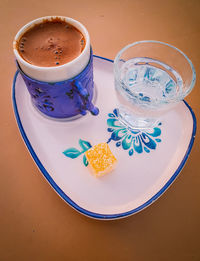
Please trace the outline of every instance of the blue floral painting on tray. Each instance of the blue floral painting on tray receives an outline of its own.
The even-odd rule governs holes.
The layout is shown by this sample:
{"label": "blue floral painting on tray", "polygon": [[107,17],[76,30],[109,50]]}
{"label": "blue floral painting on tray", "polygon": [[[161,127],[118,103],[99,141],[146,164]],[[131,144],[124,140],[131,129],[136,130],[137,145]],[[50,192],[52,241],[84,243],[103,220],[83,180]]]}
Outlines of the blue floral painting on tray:
{"label": "blue floral painting on tray", "polygon": [[[157,147],[157,143],[161,142],[160,135],[161,137],[161,123],[158,123],[158,126],[147,130],[143,130],[133,129],[126,126],[122,124],[119,120],[117,108],[112,111],[114,112],[108,114],[107,124],[108,126],[107,131],[111,133],[111,135],[107,142],[108,143],[112,141],[116,142],[116,147],[120,147],[128,151],[129,156],[132,156],[135,152],[139,154],[144,153],[142,152],[150,153],[151,150],[155,150]],[[83,162],[85,166],[88,166],[88,162],[84,153],[92,147],[91,142],[79,139],[79,148],[72,147],[65,150],[63,154],[67,157],[74,159],[83,154]]]}
{"label": "blue floral painting on tray", "polygon": [[128,150],[129,155],[132,156],[134,152],[140,153],[144,152],[144,151],[148,153],[152,150],[155,150],[157,146],[157,143],[161,142],[161,139],[159,138],[161,134],[161,123],[158,123],[158,126],[147,130],[143,130],[133,129],[126,126],[122,124],[119,120],[118,113],[117,109],[114,109],[113,112],[108,114],[107,124],[108,126],[108,132],[111,132],[111,136],[108,141],[108,143],[112,141],[112,140],[116,142],[116,146],[119,147],[121,146],[124,150]]}

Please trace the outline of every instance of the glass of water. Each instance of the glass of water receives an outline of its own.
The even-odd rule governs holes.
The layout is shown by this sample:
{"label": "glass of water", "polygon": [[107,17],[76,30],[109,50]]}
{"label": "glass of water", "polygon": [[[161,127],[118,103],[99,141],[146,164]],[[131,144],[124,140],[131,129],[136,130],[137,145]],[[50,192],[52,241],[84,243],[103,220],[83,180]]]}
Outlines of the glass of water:
{"label": "glass of water", "polygon": [[135,129],[153,128],[157,124],[161,116],[180,102],[189,94],[194,86],[196,78],[195,70],[193,65],[186,55],[181,51],[175,47],[166,43],[155,41],[139,41],[126,46],[118,53],[114,61],[115,90],[116,90],[118,101],[118,111],[119,119],[123,124]]}

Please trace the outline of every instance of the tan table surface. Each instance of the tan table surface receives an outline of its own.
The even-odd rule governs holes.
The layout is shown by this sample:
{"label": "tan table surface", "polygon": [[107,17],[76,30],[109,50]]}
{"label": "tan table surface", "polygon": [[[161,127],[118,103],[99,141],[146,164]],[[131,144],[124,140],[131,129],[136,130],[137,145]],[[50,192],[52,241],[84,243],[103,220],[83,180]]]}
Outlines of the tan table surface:
{"label": "tan table surface", "polygon": [[24,24],[38,17],[49,15],[62,15],[72,17],[82,22],[88,28],[95,54],[113,59],[118,51],[127,44],[138,40],[153,39],[171,43],[185,52],[191,59],[197,71],[197,80],[195,88],[186,100],[192,107],[198,120],[200,120],[200,94],[199,90],[200,82],[198,78],[200,72],[200,0],[103,0],[99,1],[85,0],[47,0],[0,0],[0,28],[1,38],[0,42],[1,58],[0,68],[1,76],[1,100],[0,105],[1,119],[0,132],[0,185],[0,261],[15,260],[42,260],[131,260],[142,261],[146,260],[161,261],[175,260],[186,261],[200,261],[200,170],[199,165],[200,145],[200,137],[198,130],[192,151],[188,160],[179,177],[161,198],[145,210],[135,215],[122,220],[108,221],[92,220],[76,212],[57,195],[43,177],[30,156],[21,138],[15,120],[11,100],[11,88],[15,67],[12,46],[13,37]]}

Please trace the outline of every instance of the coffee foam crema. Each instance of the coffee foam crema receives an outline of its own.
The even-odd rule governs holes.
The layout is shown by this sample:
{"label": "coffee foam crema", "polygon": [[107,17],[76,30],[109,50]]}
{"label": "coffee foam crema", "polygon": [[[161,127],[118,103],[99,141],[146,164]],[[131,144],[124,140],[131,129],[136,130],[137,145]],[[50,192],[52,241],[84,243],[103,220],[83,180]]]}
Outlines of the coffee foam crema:
{"label": "coffee foam crema", "polygon": [[44,67],[49,67],[62,65],[69,62],[73,60],[81,54],[85,47],[86,42],[83,35],[76,27],[69,23],[59,18],[55,18],[50,20],[44,20],[40,23],[34,25],[25,32],[22,35],[16,43],[16,47],[21,57],[27,62],[33,65]]}
{"label": "coffee foam crema", "polygon": [[[76,76],[81,72],[82,72],[87,65],[89,61],[91,53],[90,36],[85,26],[81,23],[73,18],[62,16],[44,16],[31,21],[23,26],[17,33],[13,42],[13,51],[16,59],[23,73],[35,80],[47,82],[57,82],[70,79]],[[47,29],[45,34],[48,32],[47,38],[39,36],[38,25],[42,25],[41,28],[50,25],[49,28],[53,23],[58,28],[54,31],[63,37],[55,36],[53,38],[53,30]],[[70,43],[70,41],[65,34],[63,38],[64,26],[68,26],[68,34],[73,33],[74,44]],[[32,43],[35,41],[29,41],[30,39],[35,40],[36,45]],[[38,32],[33,33],[34,30]],[[25,37],[27,33],[28,37]]]}

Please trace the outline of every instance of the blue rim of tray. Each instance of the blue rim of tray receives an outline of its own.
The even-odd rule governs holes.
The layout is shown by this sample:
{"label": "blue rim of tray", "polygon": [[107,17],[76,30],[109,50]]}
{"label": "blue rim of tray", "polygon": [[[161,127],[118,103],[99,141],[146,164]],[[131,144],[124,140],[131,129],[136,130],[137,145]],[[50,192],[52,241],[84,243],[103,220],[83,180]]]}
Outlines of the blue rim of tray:
{"label": "blue rim of tray", "polygon": [[[196,123],[196,118],[194,113],[192,109],[185,100],[184,103],[188,108],[192,116],[193,120],[193,129],[190,142],[187,150],[180,164],[175,172],[162,188],[153,196],[143,204],[132,210],[126,212],[115,214],[101,214],[89,211],[83,208],[78,205],[62,191],[62,189],[58,186],[44,167],[33,149],[31,144],[27,137],[22,124],[19,114],[16,102],[15,93],[15,86],[17,77],[19,72],[17,70],[14,77],[12,89],[12,99],[14,111],[16,119],[20,132],[27,147],[32,157],[40,170],[46,179],[57,193],[58,193],[60,197],[72,207],[79,212],[89,217],[99,219],[105,220],[110,219],[116,219],[126,217],[130,215],[134,214],[144,209],[151,204],[161,196],[173,182],[179,174],[183,168],[191,151],[194,142],[196,131],[197,124]],[[96,58],[102,59],[113,63],[113,60],[99,56],[93,55]]]}

